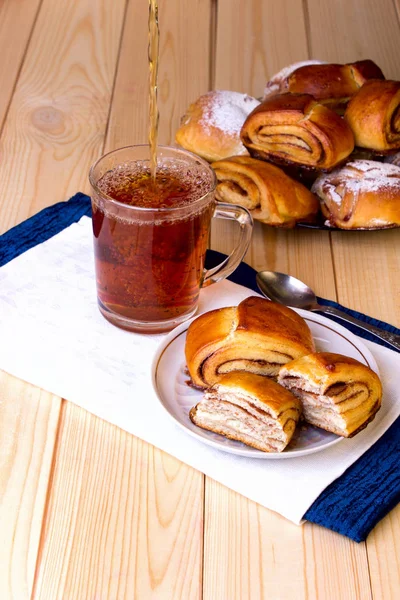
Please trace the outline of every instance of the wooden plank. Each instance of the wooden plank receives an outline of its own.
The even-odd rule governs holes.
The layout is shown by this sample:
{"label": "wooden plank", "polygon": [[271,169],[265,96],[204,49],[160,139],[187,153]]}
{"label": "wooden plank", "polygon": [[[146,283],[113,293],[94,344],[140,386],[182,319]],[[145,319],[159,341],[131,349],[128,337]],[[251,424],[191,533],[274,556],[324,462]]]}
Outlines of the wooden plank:
{"label": "wooden plank", "polygon": [[[6,598],[28,598],[31,593],[40,534],[41,521],[44,510],[48,476],[50,468],[60,405],[60,401],[0,372],[0,448],[0,480],[2,503],[0,518],[1,537],[0,556],[2,567],[0,577],[0,596]],[[3,67],[0,71],[0,128],[4,121],[39,8],[40,0],[24,0],[20,2],[1,2],[0,7],[0,53]],[[36,425],[38,429],[35,436]]]}
{"label": "wooden plank", "polygon": [[20,0],[19,2],[3,0],[0,4],[0,52],[2,67],[0,70],[0,127],[2,126],[20,69],[41,2],[41,0]]}
{"label": "wooden plank", "polygon": [[1,232],[43,207],[68,198],[80,189],[87,189],[87,174],[89,165],[102,151],[125,4],[125,0],[118,0],[111,5],[107,0],[86,0],[62,3],[44,0],[10,107],[0,142],[0,195],[3,200],[0,209]]}
{"label": "wooden plank", "polygon": [[206,534],[204,547],[205,565],[204,598],[228,598],[232,600],[248,597],[252,600],[293,598],[304,600],[337,598],[350,599],[356,598],[367,600],[372,597],[369,584],[365,546],[350,542],[346,538],[310,524],[298,527],[277,514],[268,511],[217,483],[207,479],[205,513]]}
{"label": "wooden plank", "polygon": [[60,411],[60,399],[14,378],[0,371],[0,493],[1,501],[0,524],[0,598],[17,600],[28,599],[31,595],[43,516]]}
{"label": "wooden plank", "polygon": [[307,587],[305,591],[305,600],[311,597],[317,600],[328,600],[332,598],[338,598],[346,600],[372,600],[372,596],[369,575],[369,568],[365,544],[354,542],[343,536],[321,527],[306,523],[304,527],[304,557],[306,557],[305,570]]}
{"label": "wooden plank", "polygon": [[[63,422],[37,575],[36,598],[64,597],[139,598],[200,598],[202,593],[203,475],[184,465],[167,455],[67,403],[63,407]],[[210,2],[202,0],[192,1],[189,13],[185,0],[160,4],[161,53],[160,58],[160,143],[170,143],[180,118],[190,100],[208,89],[209,61]],[[147,7],[137,2],[130,2],[128,6],[107,136],[106,150],[132,143],[147,143]]]}
{"label": "wooden plank", "polygon": [[[297,277],[313,288],[318,295],[332,299],[336,298],[336,292],[331,258],[328,232],[304,230],[276,230],[260,223],[255,223],[253,239],[245,260],[257,270],[270,270],[288,273]],[[228,252],[227,240],[218,242],[218,246],[221,251]]]}
{"label": "wooden plank", "polygon": [[[183,0],[175,0],[171,2],[160,2],[159,12],[160,34],[159,91],[159,143],[173,146],[175,134],[181,118],[190,102],[209,89],[209,71],[211,0],[192,0],[189,12]],[[147,14],[139,3],[130,2],[116,80],[115,89],[111,110],[106,146],[108,150],[126,145],[148,143],[148,81],[147,58]]]}
{"label": "wooden plank", "polygon": [[230,89],[259,97],[263,95],[265,84],[268,78],[285,66],[308,58],[307,40],[302,0],[286,0],[278,2],[274,0],[218,0],[216,74],[215,85],[216,89]]}
{"label": "wooden plank", "polygon": [[58,598],[144,598],[148,599],[157,598],[199,598],[201,587],[201,529],[203,504],[201,479],[195,471],[138,439],[68,403],[63,409],[53,480],[44,530],[34,593],[34,597],[42,600]]}
{"label": "wooden plank", "polygon": [[400,505],[399,505],[381,521],[371,533],[367,539],[367,544],[369,567],[371,575],[373,596],[375,598],[383,598],[386,600],[396,600],[399,594],[400,586]]}
{"label": "wooden plank", "polygon": [[[88,163],[102,150],[125,1],[113,3],[113,10],[107,15],[107,5],[100,0],[75,3],[60,3],[44,0],[29,46],[29,50],[20,75],[0,141],[1,149],[0,173],[1,203],[0,212],[1,230],[6,230],[42,206],[61,200],[78,190],[87,175]],[[60,408],[61,400],[15,380],[4,374],[1,378],[1,459],[0,480],[4,494],[1,514],[2,526],[0,593],[1,598],[29,598],[31,594]],[[2,36],[15,50],[14,62],[27,36],[28,18],[37,2],[7,2],[6,22],[0,24]]]}
{"label": "wooden plank", "polygon": [[400,78],[400,68],[398,57],[400,48],[399,29],[399,20],[393,0],[381,0],[377,2],[373,0],[338,0],[331,2],[324,0],[308,0],[308,23],[310,34],[310,50],[313,57],[332,62],[348,62],[368,58],[374,60],[383,70],[387,78]]}

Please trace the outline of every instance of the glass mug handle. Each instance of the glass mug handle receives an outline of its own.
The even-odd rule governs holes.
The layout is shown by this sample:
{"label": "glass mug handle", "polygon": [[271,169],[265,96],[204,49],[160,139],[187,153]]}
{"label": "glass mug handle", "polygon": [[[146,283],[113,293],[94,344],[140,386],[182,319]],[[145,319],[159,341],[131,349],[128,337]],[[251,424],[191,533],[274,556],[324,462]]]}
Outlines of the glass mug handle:
{"label": "glass mug handle", "polygon": [[251,238],[253,226],[253,220],[248,210],[238,205],[234,205],[222,202],[218,202],[214,211],[213,217],[234,220],[239,223],[240,231],[240,235],[237,245],[230,255],[221,263],[211,269],[203,269],[203,275],[202,288],[206,287],[223,279],[230,275],[238,266],[242,260],[248,248]]}

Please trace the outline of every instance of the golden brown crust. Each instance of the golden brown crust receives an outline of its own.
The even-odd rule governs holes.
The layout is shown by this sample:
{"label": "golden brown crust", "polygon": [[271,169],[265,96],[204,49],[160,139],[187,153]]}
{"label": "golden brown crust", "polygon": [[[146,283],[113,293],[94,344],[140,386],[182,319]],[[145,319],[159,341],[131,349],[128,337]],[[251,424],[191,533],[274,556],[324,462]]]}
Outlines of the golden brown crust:
{"label": "golden brown crust", "polygon": [[268,98],[251,112],[241,129],[241,139],[250,154],[282,164],[299,164],[318,169],[328,170],[345,160],[354,149],[354,137],[350,128],[344,120],[332,110],[316,101],[312,96],[304,94],[283,94]]}
{"label": "golden brown crust", "polygon": [[319,203],[315,196],[303,185],[286,175],[281,169],[264,161],[244,156],[235,156],[212,164],[218,180],[216,194],[217,200],[241,205],[249,209],[254,219],[270,225],[277,226],[293,227],[298,221],[310,221],[314,220],[319,208]]}
{"label": "golden brown crust", "polygon": [[353,437],[363,430],[375,419],[376,415],[379,410],[381,405],[381,401],[377,400],[370,413],[370,416],[356,429],[346,435],[342,436],[344,437],[351,438]]}
{"label": "golden brown crust", "polygon": [[279,344],[283,338],[294,345],[299,344],[300,349],[312,347],[313,343],[311,333],[304,319],[297,313],[293,310],[283,305],[255,296],[251,296],[239,304],[237,308],[238,317],[237,332],[247,332],[263,337],[267,334],[268,338],[274,337]]}
{"label": "golden brown crust", "polygon": [[314,345],[310,331],[305,321],[296,313],[288,308],[259,297],[250,297],[240,303],[238,307],[229,307],[202,314],[190,324],[186,338],[185,353],[188,369],[194,384],[204,388],[217,382],[223,373],[244,370],[273,376],[279,371],[279,366],[296,357],[313,351]]}
{"label": "golden brown crust", "polygon": [[176,133],[176,142],[184,148],[211,162],[235,155],[248,154],[240,139],[240,128],[248,114],[259,102],[255,99],[245,94],[221,90],[215,90],[207,93],[199,97],[195,102],[190,105],[181,120],[181,124]]}
{"label": "golden brown crust", "polygon": [[313,184],[312,190],[321,200],[321,210],[329,225],[343,229],[382,229],[400,226],[400,166],[366,160],[354,160],[328,174],[321,175]]}
{"label": "golden brown crust", "polygon": [[345,113],[345,119],[351,128],[354,134],[356,146],[383,152],[400,149],[400,82],[388,80],[371,80],[364,84],[350,102]]}
{"label": "golden brown crust", "polygon": [[378,376],[368,367],[356,359],[336,353],[322,352],[315,352],[295,360],[281,368],[279,378],[284,374],[293,373],[300,374],[321,388],[321,393],[325,393],[328,388],[335,383],[342,380],[343,377],[351,379],[357,376],[358,371],[372,380],[379,380]]}
{"label": "golden brown crust", "polygon": [[337,109],[346,105],[349,100],[360,88],[365,82],[371,79],[384,79],[384,76],[380,68],[371,60],[365,60],[343,65],[341,64],[318,64],[302,66],[288,76],[281,87],[281,93],[287,92],[299,94],[309,94],[327,106]]}
{"label": "golden brown crust", "polygon": [[194,385],[202,388],[206,387],[208,382],[204,381],[202,372],[202,365],[211,353],[217,352],[219,348],[223,348],[231,332],[234,328],[237,320],[237,307],[227,307],[210,311],[203,314],[196,318],[190,325],[188,329],[185,346],[185,356],[190,375]]}
{"label": "golden brown crust", "polygon": [[302,400],[305,420],[319,427],[345,437],[351,437],[366,427],[373,419],[381,405],[382,393],[382,386],[378,375],[367,366],[352,358],[333,353],[320,353],[316,352],[293,361],[282,367],[279,373],[278,382],[292,391]]}
{"label": "golden brown crust", "polygon": [[287,92],[286,86],[288,77],[295,71],[301,67],[310,65],[319,64],[324,64],[323,61],[315,60],[307,60],[293,63],[284,67],[278,72],[276,73],[267,81],[264,92],[264,99],[272,95],[279,94]]}

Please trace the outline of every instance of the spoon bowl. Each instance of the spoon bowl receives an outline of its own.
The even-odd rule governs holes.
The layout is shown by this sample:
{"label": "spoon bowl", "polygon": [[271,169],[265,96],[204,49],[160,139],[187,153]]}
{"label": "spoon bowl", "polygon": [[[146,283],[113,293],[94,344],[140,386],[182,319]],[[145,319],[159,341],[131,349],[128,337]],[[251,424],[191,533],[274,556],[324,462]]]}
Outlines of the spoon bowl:
{"label": "spoon bowl", "polygon": [[311,310],[318,305],[316,296],[312,289],[304,283],[292,276],[282,273],[270,271],[259,271],[256,276],[257,284],[262,294],[273,301],[284,305],[307,310]]}

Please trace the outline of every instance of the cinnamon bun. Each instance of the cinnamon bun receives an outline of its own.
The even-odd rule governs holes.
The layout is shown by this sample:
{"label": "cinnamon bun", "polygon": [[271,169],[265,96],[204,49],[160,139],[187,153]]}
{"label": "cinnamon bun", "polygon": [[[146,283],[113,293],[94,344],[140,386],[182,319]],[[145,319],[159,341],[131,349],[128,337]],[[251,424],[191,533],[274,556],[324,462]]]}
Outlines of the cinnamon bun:
{"label": "cinnamon bun", "polygon": [[241,130],[241,139],[251,156],[283,164],[297,164],[321,170],[329,170],[345,160],[354,149],[354,137],[348,124],[334,111],[314,100],[312,96],[304,94],[281,94],[267,99],[254,109],[247,118]]}
{"label": "cinnamon bun", "polygon": [[367,160],[356,160],[348,163],[343,167],[335,170],[330,173],[319,176],[312,186],[312,191],[320,198],[321,210],[327,221],[327,225],[344,229],[382,229],[400,226],[400,167],[393,164]]}
{"label": "cinnamon bun", "polygon": [[210,162],[218,160],[234,155],[248,154],[240,139],[240,130],[247,116],[260,102],[256,99],[245,94],[231,91],[218,90],[209,92],[199,97],[195,102],[191,104],[182,118],[180,126],[176,133],[176,142],[185,149],[191,151]]}
{"label": "cinnamon bun", "polygon": [[384,153],[400,149],[400,82],[388,80],[372,80],[365,83],[350,102],[346,110],[344,118],[351,128],[354,134],[356,146]]}
{"label": "cinnamon bun", "polygon": [[297,65],[293,70],[290,66],[287,73],[276,75],[273,83],[267,84],[267,90],[279,88],[279,93],[310,94],[321,103],[342,113],[350,98],[370,79],[385,79],[381,69],[371,60],[364,60],[342,65],[344,64],[321,63],[317,61]]}
{"label": "cinnamon bun", "polygon": [[216,198],[221,201],[244,206],[251,212],[253,218],[268,225],[284,227],[294,227],[297,222],[314,221],[319,209],[319,201],[304,185],[285,174],[283,170],[276,166],[264,161],[244,156],[236,156],[212,163],[218,182],[216,190]]}

